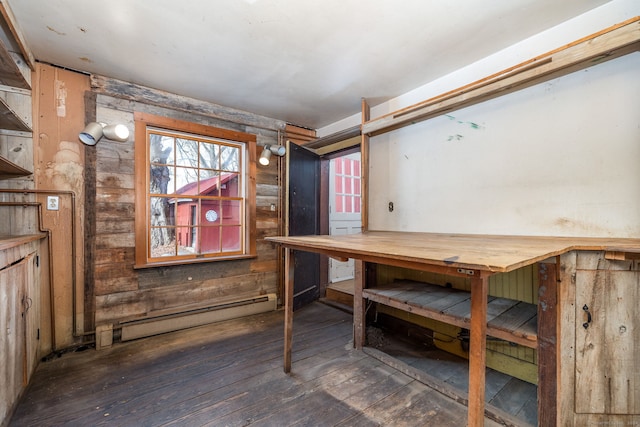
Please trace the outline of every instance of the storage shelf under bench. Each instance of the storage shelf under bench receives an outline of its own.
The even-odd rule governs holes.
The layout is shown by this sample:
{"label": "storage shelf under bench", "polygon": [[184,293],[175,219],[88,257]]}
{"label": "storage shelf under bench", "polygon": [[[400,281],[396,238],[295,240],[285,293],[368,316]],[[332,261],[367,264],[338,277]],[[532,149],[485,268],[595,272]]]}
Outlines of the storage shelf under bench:
{"label": "storage shelf under bench", "polygon": [[[471,294],[465,291],[426,283],[411,281],[398,281],[393,283],[363,290],[363,297],[369,300],[459,327],[468,329],[470,325],[471,309]],[[537,305],[510,299],[489,296],[487,308],[487,335],[502,339],[531,348],[537,348]]]}

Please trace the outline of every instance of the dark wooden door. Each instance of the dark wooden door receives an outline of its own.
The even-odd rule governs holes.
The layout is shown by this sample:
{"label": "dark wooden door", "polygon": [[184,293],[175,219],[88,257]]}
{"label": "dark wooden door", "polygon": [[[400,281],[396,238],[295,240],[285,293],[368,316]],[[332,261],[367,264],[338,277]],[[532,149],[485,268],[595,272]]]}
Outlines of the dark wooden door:
{"label": "dark wooden door", "polygon": [[[320,212],[320,158],[314,153],[291,142],[288,147],[289,157],[288,169],[289,183],[289,236],[304,235],[314,235],[319,234]],[[294,251],[294,261],[295,265],[294,278],[294,301],[293,306],[294,310],[319,298],[320,282],[320,254],[301,251]]]}

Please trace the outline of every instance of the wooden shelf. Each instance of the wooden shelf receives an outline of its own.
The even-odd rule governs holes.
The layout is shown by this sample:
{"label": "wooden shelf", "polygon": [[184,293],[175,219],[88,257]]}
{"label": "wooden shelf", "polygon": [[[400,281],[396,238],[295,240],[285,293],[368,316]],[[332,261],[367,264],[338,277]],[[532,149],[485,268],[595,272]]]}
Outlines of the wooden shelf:
{"label": "wooden shelf", "polygon": [[0,179],[20,177],[21,176],[27,176],[33,173],[17,165],[2,157],[0,157]]}
{"label": "wooden shelf", "polygon": [[589,67],[640,50],[640,17],[636,17],[519,64],[451,91],[377,118],[365,121],[362,125],[362,134],[372,136],[387,132],[485,101]]}
{"label": "wooden shelf", "polygon": [[[379,303],[462,328],[469,329],[471,314],[471,296],[469,292],[426,283],[410,281],[398,281],[389,285],[363,289],[363,297]],[[498,298],[489,296],[487,310],[487,335],[491,336],[531,348],[537,348],[537,305],[504,298]]]}
{"label": "wooden shelf", "polygon": [[17,114],[4,100],[0,98],[0,129],[16,131],[31,132],[32,130],[30,126],[20,118]]}
{"label": "wooden shelf", "polygon": [[16,61],[23,61],[19,55],[11,53],[2,41],[0,41],[0,83],[4,85],[24,89],[31,89],[30,83],[28,82],[23,73],[17,64]]}

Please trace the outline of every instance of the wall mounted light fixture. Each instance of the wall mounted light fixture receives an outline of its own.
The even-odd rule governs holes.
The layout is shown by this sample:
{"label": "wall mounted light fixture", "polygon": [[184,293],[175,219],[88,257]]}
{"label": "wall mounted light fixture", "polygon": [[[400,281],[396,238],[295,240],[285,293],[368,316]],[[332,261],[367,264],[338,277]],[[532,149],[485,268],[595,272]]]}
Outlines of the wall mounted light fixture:
{"label": "wall mounted light fixture", "polygon": [[82,132],[80,132],[79,137],[80,141],[87,145],[94,146],[103,136],[108,139],[120,142],[126,142],[129,137],[129,130],[125,125],[119,124],[107,125],[106,123],[96,122],[91,122],[86,125]]}
{"label": "wall mounted light fixture", "polygon": [[260,164],[265,166],[269,164],[271,155],[274,154],[281,157],[285,155],[286,151],[285,146],[281,145],[265,145],[263,150],[260,156],[259,161]]}

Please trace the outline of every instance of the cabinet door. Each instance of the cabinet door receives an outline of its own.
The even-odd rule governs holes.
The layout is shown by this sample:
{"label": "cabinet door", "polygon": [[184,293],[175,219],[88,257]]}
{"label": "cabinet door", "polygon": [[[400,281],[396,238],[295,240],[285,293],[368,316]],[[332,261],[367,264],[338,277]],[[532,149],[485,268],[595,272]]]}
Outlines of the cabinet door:
{"label": "cabinet door", "polygon": [[27,263],[23,260],[18,263],[0,271],[0,423],[1,425],[25,384],[25,322],[23,317],[24,313],[22,301],[24,296],[24,287],[27,274]]}
{"label": "cabinet door", "polygon": [[576,376],[575,399],[576,413],[591,414],[640,414],[640,272],[638,261],[611,261],[604,259],[604,253],[579,253],[576,273],[576,323],[575,372]]}

